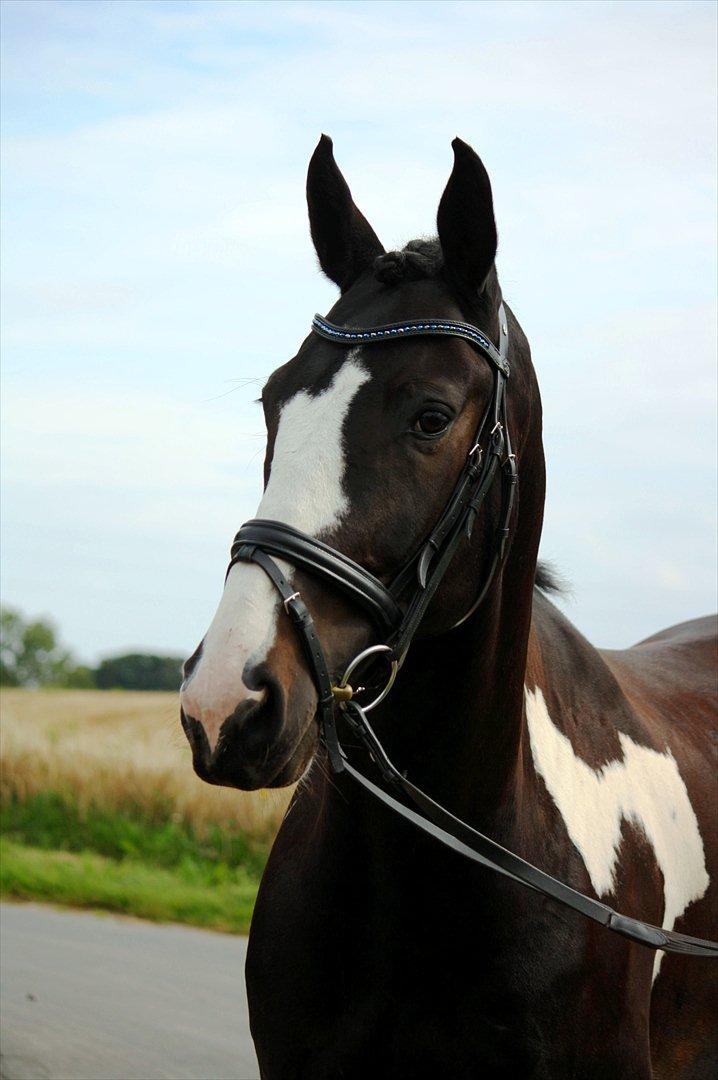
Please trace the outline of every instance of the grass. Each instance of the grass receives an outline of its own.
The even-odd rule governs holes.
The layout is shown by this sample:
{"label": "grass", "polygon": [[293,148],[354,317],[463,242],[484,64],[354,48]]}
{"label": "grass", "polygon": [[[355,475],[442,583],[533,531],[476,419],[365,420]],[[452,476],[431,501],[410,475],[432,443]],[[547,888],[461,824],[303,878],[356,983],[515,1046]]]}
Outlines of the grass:
{"label": "grass", "polygon": [[12,689],[0,693],[3,731],[0,748],[1,880],[3,895],[88,907],[104,908],[159,920],[170,920],[234,931],[247,930],[259,878],[290,793],[246,793],[214,788],[199,781],[192,772],[190,751],[179,726],[177,699],[173,694],[82,691],[32,691]]}
{"label": "grass", "polygon": [[22,899],[43,900],[71,906],[110,910],[157,921],[181,922],[222,931],[244,933],[248,932],[258,881],[246,874],[210,887],[201,880],[193,882],[186,879],[184,874],[158,868],[132,860],[117,861],[89,852],[79,854],[60,851],[46,851],[1,839],[0,844],[4,895]]}

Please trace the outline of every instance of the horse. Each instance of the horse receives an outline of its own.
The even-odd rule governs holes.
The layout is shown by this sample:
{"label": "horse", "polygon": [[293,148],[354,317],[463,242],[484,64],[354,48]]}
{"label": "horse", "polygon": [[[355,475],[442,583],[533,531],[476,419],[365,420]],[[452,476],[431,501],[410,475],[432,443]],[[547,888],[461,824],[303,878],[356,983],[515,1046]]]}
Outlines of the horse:
{"label": "horse", "polygon": [[[690,955],[653,952],[638,936],[620,936],[493,866],[471,863],[397,812],[406,801],[375,798],[387,777],[430,794],[429,804],[521,865],[530,864],[600,911],[609,899],[630,920],[647,920],[687,943],[716,925],[718,835],[710,736],[715,713],[715,619],[703,618],[672,627],[622,651],[595,649],[553,604],[553,576],[537,561],[545,494],[541,399],[527,338],[502,296],[496,269],[497,234],[489,175],[474,149],[456,138],[453,167],[437,213],[437,235],[388,253],[355,203],[325,135],[309,162],[307,193],[311,234],[321,268],[341,292],[326,320],[319,316],[295,357],[272,373],[261,394],[268,435],[263,494],[253,532],[240,532],[217,612],[200,646],[185,665],[180,710],[196,773],[208,782],[247,790],[298,783],[263,874],[251,925],[246,970],[251,1026],[263,1080],[474,1078],[706,1078],[718,1075],[718,965]],[[445,549],[432,539],[468,469],[492,454],[499,438],[494,477],[518,473],[521,489],[492,482],[464,509],[472,527],[455,530],[440,580],[414,620],[411,649],[388,651],[393,689],[376,704],[371,728],[351,721],[346,663],[376,645],[378,621],[392,601],[405,621],[410,592],[427,587],[425,563]],[[359,754],[365,764],[363,787],[347,769]],[[337,709],[321,690],[329,678]],[[496,403],[501,370],[506,394]]]}

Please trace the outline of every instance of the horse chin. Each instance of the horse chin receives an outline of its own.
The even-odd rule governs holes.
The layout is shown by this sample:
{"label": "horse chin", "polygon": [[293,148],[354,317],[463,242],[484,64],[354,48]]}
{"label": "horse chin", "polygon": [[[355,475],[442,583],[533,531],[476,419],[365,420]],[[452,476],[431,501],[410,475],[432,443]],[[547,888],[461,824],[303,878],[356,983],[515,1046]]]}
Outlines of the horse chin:
{"label": "horse chin", "polygon": [[314,759],[318,743],[318,738],[316,738],[312,747],[308,750],[300,748],[272,779],[261,786],[268,788],[282,788],[293,784],[300,780],[308,771]]}
{"label": "horse chin", "polygon": [[249,760],[231,746],[221,747],[209,765],[201,752],[193,754],[193,767],[197,776],[209,784],[249,791],[265,788],[281,788],[295,783],[307,770],[317,750],[319,739],[318,727],[312,718],[303,728],[300,737],[292,739],[284,731],[273,745],[268,745],[261,757],[261,761]]}

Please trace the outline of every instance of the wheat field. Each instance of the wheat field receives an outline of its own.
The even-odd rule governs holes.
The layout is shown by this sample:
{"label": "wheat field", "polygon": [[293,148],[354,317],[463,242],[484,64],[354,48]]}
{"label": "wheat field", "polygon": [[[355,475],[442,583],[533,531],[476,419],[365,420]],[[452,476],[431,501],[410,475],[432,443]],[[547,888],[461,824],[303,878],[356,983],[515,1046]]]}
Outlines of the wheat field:
{"label": "wheat field", "polygon": [[270,841],[282,818],[292,791],[248,793],[213,787],[200,781],[192,770],[190,750],[179,723],[179,706],[176,694],[155,692],[31,690],[13,688],[0,691],[0,796],[3,806],[12,799],[22,801],[48,790],[67,797],[85,812],[93,806],[119,811],[128,810],[152,823],[169,820],[188,826],[201,838],[212,826],[243,833],[259,841]]}

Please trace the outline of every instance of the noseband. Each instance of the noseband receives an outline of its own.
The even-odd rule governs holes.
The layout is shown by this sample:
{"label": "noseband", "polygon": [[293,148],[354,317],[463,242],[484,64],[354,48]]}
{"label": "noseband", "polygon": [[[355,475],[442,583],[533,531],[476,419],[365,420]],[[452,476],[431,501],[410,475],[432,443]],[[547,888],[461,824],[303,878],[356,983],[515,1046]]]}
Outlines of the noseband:
{"label": "noseband", "polygon": [[[237,562],[255,562],[274,584],[297,631],[318,692],[317,722],[333,771],[349,773],[370,794],[430,836],[473,861],[552,898],[621,935],[649,947],[686,955],[718,958],[718,943],[691,937],[621,915],[608,906],[569,887],[508,850],[448,812],[408,780],[391,762],[365,715],[387,696],[415,635],[464,535],[470,540],[475,519],[497,476],[501,479],[501,513],[493,539],[488,571],[476,599],[455,626],[468,619],[484,600],[506,553],[518,476],[507,424],[506,386],[509,375],[507,314],[502,303],[498,308],[499,348],[481,330],[468,323],[438,318],[413,320],[369,328],[342,328],[315,314],[311,331],[336,345],[372,346],[418,336],[451,337],[467,340],[492,366],[494,376],[492,397],[479,425],[458,480],[434,528],[415,553],[411,555],[387,587],[369,571],[334,548],[282,522],[258,519],[244,523],[234,539],[227,574]],[[386,642],[368,648],[352,661],[338,686],[332,683],[326,659],[309,610],[272,556],[279,557],[328,582],[363,608]],[[335,714],[336,705],[373,760],[383,780],[417,808],[411,808],[354,768],[339,741]],[[369,705],[360,706],[348,681],[362,661],[381,652],[390,662],[390,677],[380,694]]]}

